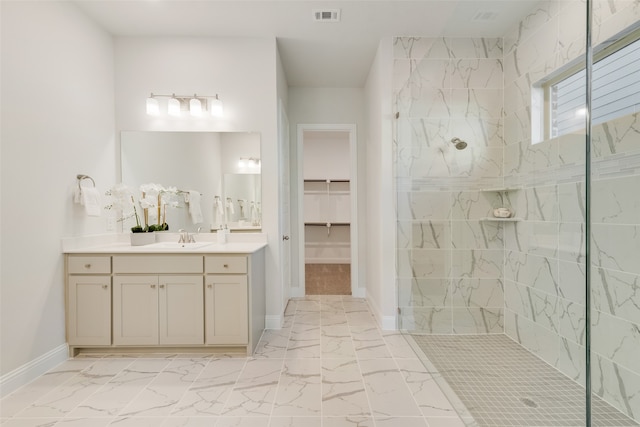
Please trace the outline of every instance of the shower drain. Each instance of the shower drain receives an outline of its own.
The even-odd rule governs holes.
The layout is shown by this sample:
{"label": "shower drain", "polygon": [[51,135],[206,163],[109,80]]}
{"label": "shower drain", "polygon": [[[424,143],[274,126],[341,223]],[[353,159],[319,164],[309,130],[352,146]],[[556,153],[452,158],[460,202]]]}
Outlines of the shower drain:
{"label": "shower drain", "polygon": [[520,400],[526,405],[533,408],[537,408],[538,406],[533,400],[526,398],[521,398]]}

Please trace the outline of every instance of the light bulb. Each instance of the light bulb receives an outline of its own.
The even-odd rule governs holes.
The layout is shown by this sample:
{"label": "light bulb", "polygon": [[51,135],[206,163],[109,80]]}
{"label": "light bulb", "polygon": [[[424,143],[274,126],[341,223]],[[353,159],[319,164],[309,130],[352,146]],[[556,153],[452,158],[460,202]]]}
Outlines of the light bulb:
{"label": "light bulb", "polygon": [[218,95],[216,95],[216,98],[212,100],[211,101],[210,107],[211,115],[215,117],[222,117],[224,112],[223,109],[223,105],[222,101],[218,98]]}
{"label": "light bulb", "polygon": [[202,104],[200,100],[194,97],[190,100],[189,105],[190,114],[193,116],[197,116],[198,117],[202,115]]}
{"label": "light bulb", "polygon": [[152,96],[150,96],[146,101],[146,113],[149,115],[158,115],[159,113],[159,104],[157,99]]}
{"label": "light bulb", "polygon": [[169,99],[168,104],[168,114],[172,116],[180,116],[181,112],[180,101],[176,98],[174,97]]}

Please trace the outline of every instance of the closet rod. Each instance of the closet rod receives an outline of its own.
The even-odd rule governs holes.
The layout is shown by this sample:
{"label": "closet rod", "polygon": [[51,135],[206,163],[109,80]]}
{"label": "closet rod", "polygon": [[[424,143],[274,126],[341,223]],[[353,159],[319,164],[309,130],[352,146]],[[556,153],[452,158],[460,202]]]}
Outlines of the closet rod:
{"label": "closet rod", "polygon": [[348,179],[337,179],[333,180],[329,179],[330,180],[324,179],[304,179],[304,182],[322,182],[326,183],[327,181],[331,183],[335,182],[338,183],[343,182],[341,183],[350,182],[350,180]]}
{"label": "closet rod", "polygon": [[331,226],[348,226],[351,224],[349,223],[337,223],[315,222],[305,222],[304,226],[321,226],[326,227],[328,223]]}

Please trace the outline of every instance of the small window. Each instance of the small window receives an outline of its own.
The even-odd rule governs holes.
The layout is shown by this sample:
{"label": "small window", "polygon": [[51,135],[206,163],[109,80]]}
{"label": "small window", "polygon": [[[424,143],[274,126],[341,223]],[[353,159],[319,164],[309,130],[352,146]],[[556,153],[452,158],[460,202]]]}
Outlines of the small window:
{"label": "small window", "polygon": [[[640,111],[640,39],[640,35],[637,31],[633,37],[628,37],[623,41],[627,44],[618,43],[603,51],[595,58],[592,75],[592,86],[591,111],[592,124],[597,124]],[[540,85],[538,91],[538,96],[544,96],[544,102],[534,100],[534,106],[538,105],[537,113],[545,116],[538,118],[538,125],[544,129],[544,133],[533,137],[534,144],[544,139],[558,137],[584,128],[586,112],[585,105],[585,68],[574,69],[567,72]]]}

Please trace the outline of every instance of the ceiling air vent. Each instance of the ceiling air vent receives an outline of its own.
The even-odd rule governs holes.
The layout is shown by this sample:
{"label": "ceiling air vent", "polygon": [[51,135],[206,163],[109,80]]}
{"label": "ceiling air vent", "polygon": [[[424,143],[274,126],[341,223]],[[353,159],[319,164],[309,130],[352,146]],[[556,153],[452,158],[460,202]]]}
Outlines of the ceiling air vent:
{"label": "ceiling air vent", "polygon": [[317,9],[313,11],[313,17],[314,21],[319,22],[340,22],[340,9],[325,9],[321,10]]}

